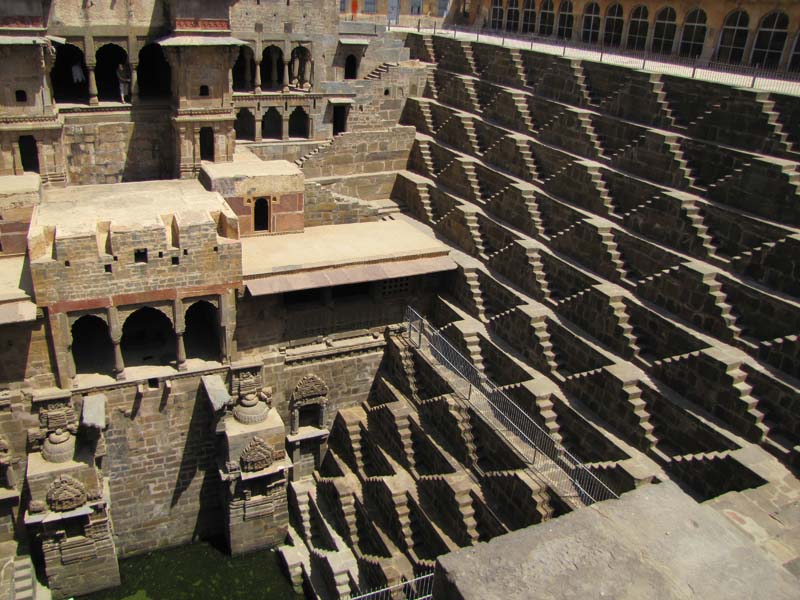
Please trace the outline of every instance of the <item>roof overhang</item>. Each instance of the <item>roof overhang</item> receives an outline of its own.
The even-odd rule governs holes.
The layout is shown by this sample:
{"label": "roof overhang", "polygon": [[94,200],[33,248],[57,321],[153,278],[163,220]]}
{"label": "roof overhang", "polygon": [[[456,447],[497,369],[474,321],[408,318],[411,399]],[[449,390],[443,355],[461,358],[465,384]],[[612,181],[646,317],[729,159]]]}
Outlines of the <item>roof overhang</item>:
{"label": "roof overhang", "polygon": [[32,322],[36,320],[37,307],[34,303],[28,300],[17,300],[19,301],[7,302],[0,304],[0,325],[16,323]]}
{"label": "roof overhang", "polygon": [[189,35],[175,35],[157,41],[157,43],[163,47],[193,47],[216,46],[236,46],[249,45],[245,41],[229,36],[211,36]]}
{"label": "roof overhang", "polygon": [[457,267],[456,263],[446,255],[407,260],[342,266],[334,268],[283,274],[245,281],[246,287],[252,296],[261,296],[311,289],[422,275],[452,270]]}
{"label": "roof overhang", "polygon": [[338,41],[341,45],[358,46],[369,46],[371,40],[367,38],[353,37],[340,37]]}
{"label": "roof overhang", "polygon": [[351,105],[355,103],[355,99],[353,97],[343,96],[335,96],[327,98],[331,104],[346,105]]}

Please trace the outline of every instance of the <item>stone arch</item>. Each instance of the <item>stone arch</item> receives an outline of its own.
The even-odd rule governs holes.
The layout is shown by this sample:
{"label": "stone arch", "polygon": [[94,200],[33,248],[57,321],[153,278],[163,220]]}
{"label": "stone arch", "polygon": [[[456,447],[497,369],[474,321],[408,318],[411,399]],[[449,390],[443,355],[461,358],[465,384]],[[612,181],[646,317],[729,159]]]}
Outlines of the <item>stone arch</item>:
{"label": "stone arch", "polygon": [[310,374],[301,378],[293,391],[290,402],[291,432],[296,434],[301,426],[315,426],[319,428],[324,428],[326,424],[327,414],[328,395],[329,389],[323,380],[314,374]]}
{"label": "stone arch", "polygon": [[79,317],[72,323],[71,330],[72,337],[71,350],[75,367],[76,373],[100,373],[109,374],[113,373],[114,363],[114,350],[106,320],[96,315],[87,314]]}
{"label": "stone arch", "polygon": [[310,88],[311,74],[311,54],[309,49],[304,46],[296,46],[291,53],[291,80],[293,86]]}
{"label": "stone arch", "polygon": [[219,318],[217,308],[210,302],[206,300],[198,300],[190,305],[185,313],[184,321],[185,325],[184,340],[185,350],[187,358],[197,358],[216,361],[220,358],[221,350],[219,336]]}
{"label": "stone arch", "polygon": [[264,49],[262,53],[261,70],[261,76],[262,88],[269,89],[276,89],[284,84],[284,61],[283,52],[278,46],[272,45]]}
{"label": "stone arch", "polygon": [[163,98],[171,96],[171,68],[164,55],[163,49],[158,43],[146,44],[138,53],[139,60],[137,70],[138,94],[140,98]]}
{"label": "stone arch", "polygon": [[233,89],[235,91],[242,92],[253,91],[255,86],[255,72],[256,66],[254,53],[251,47],[245,45],[240,47],[237,59],[232,69]]}
{"label": "stone arch", "polygon": [[345,60],[344,79],[356,79],[358,72],[358,64],[359,62],[357,58],[354,54],[348,54]]}
{"label": "stone arch", "polygon": [[98,98],[101,101],[119,101],[121,97],[120,84],[120,80],[118,76],[118,68],[121,64],[126,73],[126,77],[130,78],[127,52],[119,45],[113,43],[109,43],[100,47],[95,54],[96,61],[95,74],[97,86]]}
{"label": "stone arch", "polygon": [[174,328],[171,321],[162,310],[148,306],[136,310],[125,319],[122,330],[121,348],[125,366],[160,365],[166,365],[174,361],[176,348]]}
{"label": "stone arch", "polygon": [[69,44],[57,44],[54,65],[50,73],[50,78],[54,100],[58,103],[74,102],[81,103],[87,103],[89,99],[88,72],[83,51],[75,45]]}
{"label": "stone arch", "polygon": [[262,437],[255,436],[251,440],[244,448],[239,459],[242,472],[256,472],[264,469],[268,467],[274,462],[275,454],[273,449]]}
{"label": "stone arch", "polygon": [[310,129],[309,124],[309,117],[303,108],[298,106],[292,112],[289,119],[289,129],[288,133],[290,138],[309,138]]}
{"label": "stone arch", "polygon": [[255,141],[255,117],[251,111],[247,108],[241,108],[237,113],[234,127],[237,140],[244,140]]}
{"label": "stone arch", "polygon": [[269,231],[269,198],[259,197],[253,203],[253,212],[252,217],[253,221],[253,231]]}
{"label": "stone arch", "polygon": [[277,108],[271,106],[264,114],[262,118],[262,138],[269,139],[282,139],[283,131],[283,120],[281,115]]}

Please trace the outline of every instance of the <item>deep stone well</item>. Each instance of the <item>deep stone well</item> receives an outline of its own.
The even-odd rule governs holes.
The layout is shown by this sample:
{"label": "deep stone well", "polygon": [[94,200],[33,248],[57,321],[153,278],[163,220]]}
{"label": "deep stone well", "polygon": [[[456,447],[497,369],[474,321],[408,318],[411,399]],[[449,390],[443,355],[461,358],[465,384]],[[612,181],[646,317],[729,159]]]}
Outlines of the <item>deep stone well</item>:
{"label": "deep stone well", "polygon": [[[462,547],[515,548],[520,539],[584,522],[605,557],[613,540],[633,535],[618,515],[681,512],[697,516],[698,528],[682,527],[676,542],[651,523],[666,553],[708,546],[716,557],[749,555],[762,569],[740,569],[742,588],[782,592],[800,572],[797,470],[800,466],[800,282],[799,98],[501,46],[338,19],[334,2],[261,3],[123,2],[112,8],[58,0],[48,16],[28,1],[0,7],[0,72],[26,95],[0,97],[0,560],[29,552],[55,598],[64,598],[117,584],[117,558],[219,536],[235,554],[277,546],[295,587],[310,596],[335,599],[412,579],[438,567],[436,598],[506,589],[503,572],[516,557],[500,558],[483,591],[458,569]],[[497,416],[472,401],[462,382],[406,328],[406,306],[413,306],[476,371],[476,381],[495,383],[554,450],[544,465],[533,462]],[[28,558],[0,571],[0,593],[37,594]],[[664,574],[669,598],[698,583],[694,567]],[[533,586],[553,587],[556,568],[524,569]],[[116,64],[131,71],[131,97],[116,98]],[[597,508],[577,484],[607,485],[609,500]],[[549,554],[556,566],[574,554],[572,542]],[[596,579],[583,562],[569,577],[571,583]],[[630,574],[649,575],[631,558]],[[565,469],[584,479],[558,480]]]}

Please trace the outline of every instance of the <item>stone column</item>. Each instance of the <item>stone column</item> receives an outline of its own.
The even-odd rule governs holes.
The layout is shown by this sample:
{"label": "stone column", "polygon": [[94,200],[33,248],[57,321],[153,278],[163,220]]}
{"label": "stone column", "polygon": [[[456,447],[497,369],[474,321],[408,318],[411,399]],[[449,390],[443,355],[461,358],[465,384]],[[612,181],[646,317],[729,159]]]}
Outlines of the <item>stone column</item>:
{"label": "stone column", "polygon": [[288,93],[289,89],[289,60],[284,60],[283,69],[283,91]]}
{"label": "stone column", "polygon": [[95,65],[87,65],[88,71],[89,97],[89,105],[96,105],[99,103],[97,86],[95,72]]}
{"label": "stone column", "polygon": [[114,359],[114,372],[116,380],[124,380],[125,376],[124,372],[125,366],[121,348],[122,328],[119,319],[117,308],[112,306],[107,309],[107,315],[109,331],[109,336],[113,345]]}
{"label": "stone column", "polygon": [[130,92],[131,104],[138,100],[138,87],[137,64],[130,64],[130,72],[131,76],[130,81]]}
{"label": "stone column", "polygon": [[176,349],[177,367],[179,371],[184,371],[187,369],[186,360],[186,355],[184,341],[185,325],[184,316],[184,309],[182,299],[176,299],[173,303],[173,318],[176,337]]}
{"label": "stone column", "polygon": [[287,109],[282,116],[283,123],[282,124],[282,140],[289,140],[289,112]]}
{"label": "stone column", "polygon": [[261,67],[261,61],[256,60],[255,63],[256,66],[255,71],[255,93],[259,94],[262,92]]}
{"label": "stone column", "polygon": [[298,86],[299,82],[299,73],[300,61],[298,56],[294,56],[291,60],[292,64],[292,85]]}

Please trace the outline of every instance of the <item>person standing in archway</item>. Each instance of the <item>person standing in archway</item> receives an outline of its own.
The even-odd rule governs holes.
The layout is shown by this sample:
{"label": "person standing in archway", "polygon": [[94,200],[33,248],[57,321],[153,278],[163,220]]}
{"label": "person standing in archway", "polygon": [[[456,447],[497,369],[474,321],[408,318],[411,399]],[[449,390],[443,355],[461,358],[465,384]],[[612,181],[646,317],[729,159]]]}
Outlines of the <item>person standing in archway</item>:
{"label": "person standing in archway", "polygon": [[126,98],[130,93],[130,82],[131,80],[129,72],[124,64],[120,63],[117,68],[116,74],[119,82],[120,102],[124,103],[126,102]]}

